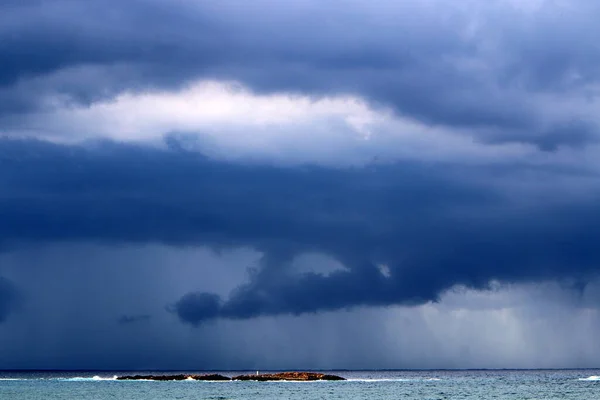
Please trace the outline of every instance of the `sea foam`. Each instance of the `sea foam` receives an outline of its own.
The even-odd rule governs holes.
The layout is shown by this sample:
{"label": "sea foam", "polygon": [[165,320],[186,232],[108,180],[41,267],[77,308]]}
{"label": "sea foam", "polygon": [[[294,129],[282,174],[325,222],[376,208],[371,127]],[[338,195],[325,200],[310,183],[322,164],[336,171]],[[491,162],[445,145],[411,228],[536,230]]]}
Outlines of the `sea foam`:
{"label": "sea foam", "polygon": [[63,378],[59,378],[60,380],[77,382],[94,381],[113,381],[117,379],[116,375],[112,377],[102,377],[98,376],[88,377],[83,377]]}

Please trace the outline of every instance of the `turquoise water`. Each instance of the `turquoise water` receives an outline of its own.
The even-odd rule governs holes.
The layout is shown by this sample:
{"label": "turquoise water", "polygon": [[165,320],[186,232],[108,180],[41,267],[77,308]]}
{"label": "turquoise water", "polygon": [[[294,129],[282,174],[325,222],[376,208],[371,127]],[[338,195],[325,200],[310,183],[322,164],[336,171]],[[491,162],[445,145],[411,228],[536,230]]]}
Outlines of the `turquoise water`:
{"label": "turquoise water", "polygon": [[[170,382],[142,381],[115,381],[112,376],[130,374],[122,372],[0,372],[0,399],[13,400],[51,399],[140,400],[198,399],[217,400],[240,399],[248,400],[257,399],[418,399],[422,400],[453,399],[558,399],[572,399],[589,400],[600,399],[600,370],[505,370],[499,371],[484,370],[480,371],[332,371],[350,380],[339,382],[206,382],[192,381]],[[222,374],[233,376],[240,371]]]}

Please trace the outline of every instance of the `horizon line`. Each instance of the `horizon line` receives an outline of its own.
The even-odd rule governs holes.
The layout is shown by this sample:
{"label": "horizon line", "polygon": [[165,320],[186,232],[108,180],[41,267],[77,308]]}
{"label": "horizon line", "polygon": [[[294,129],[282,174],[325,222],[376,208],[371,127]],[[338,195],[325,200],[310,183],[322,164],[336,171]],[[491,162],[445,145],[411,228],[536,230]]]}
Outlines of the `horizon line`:
{"label": "horizon line", "polygon": [[[259,371],[274,372],[297,371],[330,371],[353,372],[412,372],[445,371],[449,372],[472,371],[560,371],[569,370],[573,371],[582,370],[600,370],[600,367],[569,367],[565,368],[555,367],[550,368],[386,368],[374,369],[370,368],[366,369],[331,368],[321,369],[309,368],[305,369],[301,368],[273,369],[257,369]],[[229,372],[233,371],[238,372],[253,371],[257,371],[256,368],[249,369],[245,368],[241,369],[86,369],[55,369],[45,368],[39,369],[29,368],[7,369],[0,368],[0,373],[5,372],[121,372],[192,372]]]}

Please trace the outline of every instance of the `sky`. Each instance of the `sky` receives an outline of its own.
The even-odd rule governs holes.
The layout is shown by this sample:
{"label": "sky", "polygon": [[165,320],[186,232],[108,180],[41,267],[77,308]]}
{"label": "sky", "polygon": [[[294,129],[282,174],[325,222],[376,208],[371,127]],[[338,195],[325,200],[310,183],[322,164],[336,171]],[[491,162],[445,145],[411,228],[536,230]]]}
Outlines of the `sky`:
{"label": "sky", "polygon": [[599,2],[590,0],[381,0],[215,1],[194,0],[2,0],[0,10],[0,342],[0,369],[253,369],[514,368],[600,367],[600,130],[600,89]]}

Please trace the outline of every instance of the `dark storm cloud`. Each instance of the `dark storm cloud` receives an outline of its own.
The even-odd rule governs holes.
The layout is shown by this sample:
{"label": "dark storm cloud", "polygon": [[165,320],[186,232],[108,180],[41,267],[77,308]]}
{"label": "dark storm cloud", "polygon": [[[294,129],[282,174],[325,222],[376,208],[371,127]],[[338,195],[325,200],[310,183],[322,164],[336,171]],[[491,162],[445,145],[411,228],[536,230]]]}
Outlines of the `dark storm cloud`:
{"label": "dark storm cloud", "polygon": [[583,147],[587,144],[598,142],[597,127],[593,124],[582,121],[573,121],[566,123],[557,125],[551,129],[538,139],[539,140],[538,144],[541,149],[549,151],[555,151],[560,145],[569,146],[574,148]]}
{"label": "dark storm cloud", "polygon": [[9,315],[14,309],[18,302],[19,298],[18,291],[12,282],[0,276],[0,324],[6,320]]}
{"label": "dark storm cloud", "polygon": [[557,123],[548,129],[533,133],[526,134],[522,132],[501,131],[496,134],[490,134],[484,137],[484,141],[491,143],[500,143],[508,141],[512,141],[532,144],[538,147],[541,151],[552,152],[556,151],[560,148],[565,147],[573,149],[580,149],[598,142],[599,138],[597,126],[593,122],[575,119],[567,122]]}
{"label": "dark storm cloud", "polygon": [[[215,318],[244,319],[263,315],[300,314],[359,306],[412,305],[438,299],[439,295],[456,284],[478,289],[487,288],[490,281],[517,282],[570,279],[585,282],[599,273],[600,252],[597,245],[600,232],[600,217],[596,205],[600,187],[589,183],[585,198],[568,194],[568,180],[577,178],[577,171],[521,165],[471,168],[454,165],[407,162],[358,168],[287,167],[231,164],[211,160],[180,150],[172,142],[169,151],[108,142],[71,146],[7,139],[0,141],[0,249],[49,241],[121,243],[161,242],[172,245],[207,245],[216,248],[247,246],[265,253],[259,268],[251,271],[248,282],[233,290],[227,299],[211,293],[188,293],[166,308],[194,326]],[[295,272],[291,261],[304,252],[322,253],[339,261],[345,268],[325,274]],[[521,195],[505,182],[522,186],[522,176],[536,177]],[[534,185],[544,181],[554,182],[552,192]],[[591,179],[589,173],[578,178]]]}
{"label": "dark storm cloud", "polygon": [[117,319],[117,323],[121,325],[128,325],[143,322],[147,322],[151,319],[151,315],[122,315]]}
{"label": "dark storm cloud", "polygon": [[44,95],[66,97],[71,102],[86,104],[112,97],[125,90],[139,90],[157,87],[178,86],[194,76],[201,75],[208,65],[218,63],[221,58],[222,35],[199,13],[189,13],[170,2],[146,1],[119,2],[58,0],[51,2],[31,1],[0,4],[0,57],[3,61],[0,71],[0,98],[6,106],[0,108],[1,113],[27,112],[43,107]]}
{"label": "dark storm cloud", "polygon": [[[318,95],[340,93],[357,94],[430,124],[490,128],[495,131],[494,140],[532,143],[531,136],[545,136],[546,126],[541,122],[543,111],[529,98],[533,93],[570,94],[598,81],[597,65],[600,55],[593,39],[597,24],[590,16],[597,15],[599,5],[591,1],[576,2],[577,7],[565,8],[548,3],[535,12],[519,12],[507,2],[497,1],[480,4],[477,13],[467,4],[455,5],[445,2],[379,2],[375,5],[359,2],[307,2],[288,4],[270,1],[248,3],[237,1],[212,2],[162,1],[85,1],[60,0],[51,2],[3,2],[0,6],[0,60],[0,97],[4,105],[0,112],[11,115],[46,106],[39,98],[58,95],[86,104],[124,92],[178,86],[197,78],[238,80],[259,92],[288,91]],[[550,128],[549,146],[543,139],[533,141],[543,148],[572,143],[565,135],[553,135],[554,128]],[[589,137],[574,133],[584,144]]]}
{"label": "dark storm cloud", "polygon": [[[208,24],[201,14],[187,14],[178,7],[166,2],[148,1],[116,2],[59,0],[52,2],[21,2],[1,5],[3,26],[0,51],[5,61],[0,72],[0,82],[7,86],[21,80],[54,72],[64,68],[88,64],[109,66],[121,63],[160,63],[166,66],[171,65],[172,58],[188,46],[188,57],[192,46],[202,46],[201,50],[207,52],[201,57],[192,57],[191,62],[196,61],[196,67],[201,67],[200,58],[212,56],[208,51],[211,44],[215,44],[218,38],[208,40],[206,28]],[[190,42],[180,42],[186,35],[194,36]],[[210,34],[217,34],[216,30],[211,30]]]}

